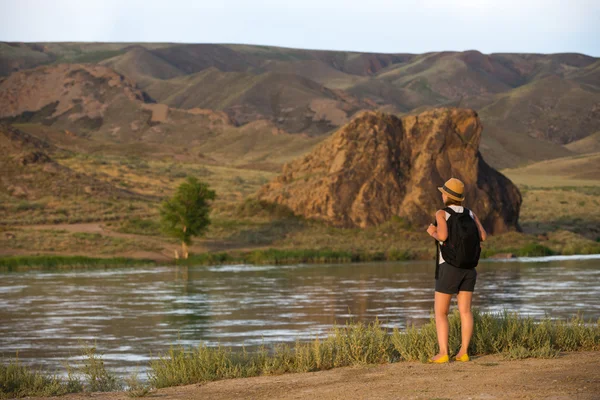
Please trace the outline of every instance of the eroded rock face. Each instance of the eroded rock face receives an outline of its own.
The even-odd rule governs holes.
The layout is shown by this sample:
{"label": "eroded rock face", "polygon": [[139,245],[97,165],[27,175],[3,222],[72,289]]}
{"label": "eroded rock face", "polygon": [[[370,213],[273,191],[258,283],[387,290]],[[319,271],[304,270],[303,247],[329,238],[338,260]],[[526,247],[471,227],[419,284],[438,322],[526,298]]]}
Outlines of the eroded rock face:
{"label": "eroded rock face", "polygon": [[443,206],[438,188],[449,178],[454,177],[462,180],[467,188],[465,205],[475,212],[490,233],[499,233],[511,230],[519,230],[518,219],[522,199],[519,191],[511,181],[485,163],[478,150],[483,126],[473,110],[444,108],[402,118],[375,112],[362,113],[305,156],[285,166],[282,175],[260,189],[258,197],[265,200],[284,204],[300,215],[326,221],[336,226],[353,227],[365,227],[381,224],[395,215],[405,218],[415,225],[425,225],[433,221],[435,211]]}

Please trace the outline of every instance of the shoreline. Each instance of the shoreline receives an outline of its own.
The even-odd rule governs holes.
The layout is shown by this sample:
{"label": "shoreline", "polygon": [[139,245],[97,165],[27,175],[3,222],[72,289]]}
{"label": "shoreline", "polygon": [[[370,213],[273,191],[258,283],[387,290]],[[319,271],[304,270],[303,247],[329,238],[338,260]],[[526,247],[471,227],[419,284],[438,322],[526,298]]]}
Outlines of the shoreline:
{"label": "shoreline", "polygon": [[[231,387],[233,382],[241,380],[247,383],[247,378],[269,380],[274,375],[283,377],[303,373],[316,374],[329,371],[333,374],[348,367],[354,369],[374,366],[390,369],[421,369],[425,372],[433,369],[454,368],[473,367],[477,360],[492,358],[506,362],[537,360],[542,363],[553,363],[567,353],[578,367],[588,367],[590,363],[577,362],[583,353],[600,367],[600,321],[587,323],[580,315],[567,321],[554,320],[548,317],[540,321],[514,313],[481,313],[475,308],[473,337],[469,349],[474,361],[467,363],[453,362],[443,365],[426,364],[427,359],[437,352],[437,338],[434,320],[420,327],[410,326],[401,330],[394,328],[391,332],[378,321],[368,323],[358,322],[333,327],[327,335],[309,342],[296,342],[294,347],[284,344],[262,347],[255,352],[233,352],[231,348],[200,346],[190,347],[176,346],[148,362],[148,383],[138,381],[136,372],[123,380],[107,369],[95,347],[83,348],[81,363],[74,366],[65,364],[67,376],[63,377],[22,365],[15,359],[7,364],[0,362],[0,397],[22,397],[75,394],[88,398],[91,392],[113,392],[128,387],[146,395],[151,389],[172,388],[188,385],[192,388],[212,382],[226,381],[225,387]],[[460,346],[460,314],[456,311],[449,316],[450,335],[449,346],[452,356]],[[119,396],[132,393],[120,392]],[[473,369],[474,373],[481,369]]]}
{"label": "shoreline", "polygon": [[[480,356],[467,363],[454,362],[444,365],[437,365],[411,362],[343,367],[324,371],[286,374],[232,379],[153,390],[144,396],[159,397],[164,400],[204,398],[218,400],[233,399],[297,399],[310,398],[328,400],[349,398],[390,399],[484,399],[522,399],[541,398],[595,400],[600,390],[600,380],[597,373],[600,368],[600,351],[561,353],[557,358],[549,359],[532,358],[515,361],[508,361],[497,355]],[[123,400],[133,397],[126,392],[87,393],[71,394],[60,397],[66,400],[84,400],[92,397],[99,400]],[[38,397],[39,400],[49,400],[54,398]]]}
{"label": "shoreline", "polygon": [[[98,267],[121,266],[143,267],[166,266],[241,265],[256,266],[260,265],[311,264],[327,264],[332,263],[346,264],[370,262],[386,262],[433,261],[422,258],[413,257],[407,252],[402,252],[397,255],[391,255],[379,252],[373,253],[355,253],[343,251],[327,250],[303,250],[265,249],[243,253],[223,252],[192,255],[186,260],[140,257],[92,257],[76,255],[8,255],[0,256],[0,272],[6,271],[10,272],[14,271],[57,268],[62,269],[84,267]],[[508,263],[512,262],[529,263],[550,262],[555,261],[600,260],[600,254],[572,254],[566,255],[556,254],[547,256],[521,257],[514,256],[481,258],[480,262],[491,263]]]}

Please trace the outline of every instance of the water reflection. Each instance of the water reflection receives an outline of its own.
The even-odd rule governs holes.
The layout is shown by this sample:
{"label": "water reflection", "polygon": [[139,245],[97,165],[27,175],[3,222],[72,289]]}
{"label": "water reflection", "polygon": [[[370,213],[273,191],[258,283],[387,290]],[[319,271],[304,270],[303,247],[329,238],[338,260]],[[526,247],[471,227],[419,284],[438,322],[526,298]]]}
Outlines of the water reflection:
{"label": "water reflection", "polygon": [[[13,357],[18,350],[20,360],[35,365],[48,364],[59,369],[62,359],[76,357],[83,343],[95,341],[110,366],[122,368],[143,363],[153,354],[164,352],[174,343],[193,345],[203,342],[209,345],[241,346],[252,347],[260,344],[308,339],[324,334],[334,323],[343,324],[349,319],[368,321],[378,318],[388,327],[404,327],[409,324],[421,324],[428,320],[433,304],[433,264],[412,262],[332,265],[268,266],[225,266],[173,268],[89,270],[69,273],[35,272],[1,274],[0,297],[3,306],[0,312],[0,353],[5,357]],[[480,268],[474,304],[485,311],[515,310],[537,317],[547,315],[560,318],[569,317],[582,310],[587,318],[600,318],[600,271],[598,260],[558,261],[543,263],[484,263]]]}

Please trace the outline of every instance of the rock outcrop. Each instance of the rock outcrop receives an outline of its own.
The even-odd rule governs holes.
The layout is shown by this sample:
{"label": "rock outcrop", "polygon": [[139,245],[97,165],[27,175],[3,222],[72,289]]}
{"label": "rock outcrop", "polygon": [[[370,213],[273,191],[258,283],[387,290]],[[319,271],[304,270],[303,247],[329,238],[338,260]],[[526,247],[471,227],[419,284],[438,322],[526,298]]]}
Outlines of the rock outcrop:
{"label": "rock outcrop", "polygon": [[401,118],[377,112],[364,112],[347,124],[305,156],[285,166],[282,175],[260,189],[258,198],[286,205],[299,215],[328,222],[335,226],[354,227],[366,227],[384,223],[395,215],[405,218],[414,225],[425,225],[432,222],[435,210],[443,207],[438,189],[448,178],[455,177],[461,179],[466,185],[466,205],[476,213],[487,230],[492,233],[519,230],[518,219],[522,199],[519,191],[511,181],[485,163],[478,150],[483,126],[474,110],[443,108]]}

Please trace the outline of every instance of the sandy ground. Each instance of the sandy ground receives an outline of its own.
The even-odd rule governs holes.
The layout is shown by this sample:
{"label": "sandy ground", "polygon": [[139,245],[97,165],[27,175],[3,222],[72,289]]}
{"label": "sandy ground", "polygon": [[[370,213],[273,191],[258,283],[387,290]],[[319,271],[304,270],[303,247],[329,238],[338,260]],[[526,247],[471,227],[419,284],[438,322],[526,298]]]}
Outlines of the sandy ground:
{"label": "sandy ground", "polygon": [[[179,399],[336,399],[350,400],[355,399],[556,399],[600,399],[600,352],[567,353],[555,359],[531,359],[515,361],[505,361],[499,356],[487,356],[476,358],[468,363],[455,362],[444,365],[439,365],[404,362],[384,365],[342,368],[322,372],[268,376],[212,382],[202,385],[193,385],[163,389],[150,393],[148,397],[162,400]],[[98,394],[65,396],[67,400],[99,399],[106,400],[129,399],[125,393]]]}

